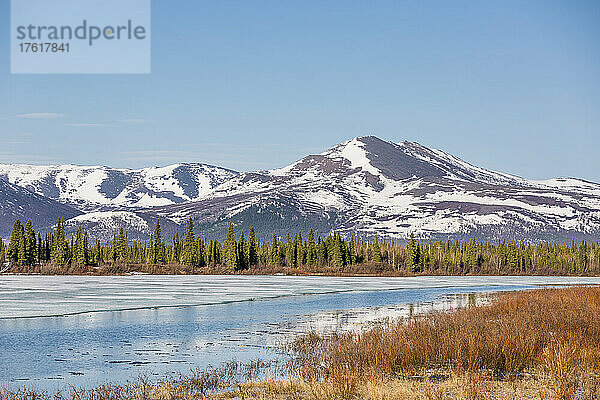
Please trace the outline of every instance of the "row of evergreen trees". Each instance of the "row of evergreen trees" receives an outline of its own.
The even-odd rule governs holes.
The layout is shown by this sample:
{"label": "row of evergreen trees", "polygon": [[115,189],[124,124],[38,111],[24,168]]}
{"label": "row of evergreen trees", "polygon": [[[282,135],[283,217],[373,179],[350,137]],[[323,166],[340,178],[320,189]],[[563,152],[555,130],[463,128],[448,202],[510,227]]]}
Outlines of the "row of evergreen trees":
{"label": "row of evergreen trees", "polygon": [[92,266],[111,264],[149,264],[153,265],[182,264],[196,268],[221,265],[240,270],[258,266],[309,267],[313,270],[326,267],[369,266],[375,270],[383,268],[408,271],[453,274],[480,273],[502,274],[507,273],[552,273],[557,274],[600,273],[600,247],[599,243],[573,242],[569,244],[504,241],[494,244],[473,239],[469,242],[451,241],[417,241],[412,234],[407,245],[381,239],[363,240],[355,237],[345,238],[338,233],[316,238],[312,229],[304,239],[301,232],[281,238],[274,235],[271,240],[258,240],[252,227],[246,236],[243,231],[237,236],[231,223],[224,241],[208,240],[195,235],[193,219],[188,220],[183,239],[177,233],[168,244],[162,237],[159,220],[153,233],[147,241],[128,240],[127,233],[121,228],[109,243],[96,242],[90,245],[88,233],[78,227],[76,234],[67,239],[63,220],[59,219],[53,231],[44,235],[36,234],[29,220],[24,227],[17,219],[7,246],[0,239],[0,262],[8,261],[23,266],[42,264]]}

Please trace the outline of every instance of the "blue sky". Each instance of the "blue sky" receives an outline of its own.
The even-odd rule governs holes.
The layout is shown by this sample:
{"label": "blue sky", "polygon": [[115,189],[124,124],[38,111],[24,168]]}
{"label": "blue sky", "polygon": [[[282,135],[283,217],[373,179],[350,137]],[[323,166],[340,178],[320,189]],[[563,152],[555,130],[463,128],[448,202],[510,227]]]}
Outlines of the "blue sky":
{"label": "blue sky", "polygon": [[352,1],[203,1],[157,0],[152,2],[152,73],[148,75],[10,75],[9,0],[0,0],[0,162],[101,164],[119,167],[138,167],[186,161],[206,162],[240,170],[280,167],[310,153],[320,152],[345,139],[370,134],[392,141],[410,140],[444,150],[480,166],[532,178],[574,176],[600,182],[600,1]]}

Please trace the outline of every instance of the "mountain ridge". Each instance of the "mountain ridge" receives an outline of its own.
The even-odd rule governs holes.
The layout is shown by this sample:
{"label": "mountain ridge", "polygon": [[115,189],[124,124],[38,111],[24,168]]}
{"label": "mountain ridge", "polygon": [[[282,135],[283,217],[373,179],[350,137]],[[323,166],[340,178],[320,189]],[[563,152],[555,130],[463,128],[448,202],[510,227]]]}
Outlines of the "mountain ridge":
{"label": "mountain ridge", "polygon": [[[568,193],[564,189],[477,167],[439,150],[433,150],[411,142],[386,142],[374,137],[360,137],[342,143],[320,154],[307,156],[283,168],[272,170],[265,174],[243,173],[214,189],[209,200],[158,208],[152,211],[163,218],[175,217],[178,224],[190,216],[202,223],[220,224],[222,230],[225,221],[232,219],[250,207],[270,209],[282,203],[290,206],[292,198],[301,204],[292,214],[280,215],[280,219],[299,220],[313,219],[326,220],[325,228],[362,236],[381,236],[405,239],[411,231],[423,237],[467,237],[474,235],[489,239],[513,238],[538,239],[596,238],[599,229],[600,185],[592,184],[586,189]],[[581,201],[582,195],[592,195],[594,204],[589,210]],[[235,222],[242,228],[248,228],[242,217]],[[277,220],[277,212],[271,212],[271,220]],[[592,211],[593,215],[586,217],[586,211]],[[581,181],[575,181],[580,190]],[[218,202],[220,209],[214,209]]]}
{"label": "mountain ridge", "polygon": [[202,163],[178,163],[162,167],[150,167],[138,169],[115,168],[103,166],[82,166],[73,164],[53,165],[48,166],[25,164],[0,164],[0,178],[39,194],[75,207],[85,212],[115,210],[122,208],[143,208],[149,206],[170,204],[192,200],[197,198],[237,172],[232,170]]}
{"label": "mountain ridge", "polygon": [[[28,181],[23,173],[20,178],[13,167],[12,181],[55,196],[57,200],[79,208],[84,214],[66,225],[78,222],[96,227],[102,225],[103,237],[120,225],[133,230],[131,237],[147,235],[156,218],[164,221],[169,233],[180,229],[190,217],[195,221],[200,234],[221,238],[230,220],[246,231],[252,225],[263,238],[311,228],[322,234],[335,230],[347,235],[367,237],[378,236],[404,240],[412,232],[423,238],[464,238],[474,236],[487,240],[510,239],[541,240],[597,239],[600,232],[600,184],[575,178],[554,178],[536,181],[478,167],[448,153],[408,141],[397,142],[385,141],[371,135],[347,140],[319,154],[308,155],[284,167],[265,171],[238,172],[201,163],[184,163],[133,170],[122,169],[120,174],[108,167],[99,167],[107,175],[100,181],[98,168],[82,178],[75,173],[37,174],[44,177]],[[108,190],[78,190],[73,182],[79,182],[80,187],[98,186],[108,181]],[[12,179],[5,166],[0,165],[0,179]],[[97,193],[105,193],[109,200],[92,198]],[[80,171],[92,168],[70,166],[65,169]],[[90,198],[82,199],[82,193],[91,193]],[[69,187],[76,194],[70,197]],[[70,178],[65,183],[58,178]],[[52,178],[49,186],[46,175]]]}

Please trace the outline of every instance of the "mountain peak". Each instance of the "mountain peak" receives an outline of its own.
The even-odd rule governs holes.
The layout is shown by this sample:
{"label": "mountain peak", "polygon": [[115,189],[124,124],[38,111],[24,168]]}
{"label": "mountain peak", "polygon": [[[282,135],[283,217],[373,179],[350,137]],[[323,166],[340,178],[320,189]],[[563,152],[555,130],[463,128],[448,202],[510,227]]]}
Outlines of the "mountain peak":
{"label": "mountain peak", "polygon": [[386,141],[374,136],[361,136],[342,143],[322,153],[324,157],[347,160],[351,168],[359,168],[374,175],[383,176],[392,180],[401,180],[415,177],[442,176],[446,173],[439,168],[427,162],[418,154],[424,147],[418,144],[410,142],[404,142],[397,144],[391,141]]}
{"label": "mountain peak", "polygon": [[346,175],[361,172],[365,174],[395,181],[402,181],[414,178],[432,180],[446,178],[475,183],[496,184],[525,184],[525,180],[515,176],[496,172],[477,167],[461,159],[436,149],[431,149],[417,142],[404,140],[400,142],[387,141],[374,136],[370,135],[356,137],[341,143],[317,155],[310,155],[286,167],[270,171],[269,174],[275,176],[290,176],[298,177],[307,173],[319,175],[329,174]]}
{"label": "mountain peak", "polygon": [[286,167],[277,170],[241,174],[220,186],[197,202],[172,205],[144,212],[168,218],[181,226],[189,216],[210,227],[211,233],[219,229],[224,230],[229,221],[245,231],[253,226],[262,238],[291,230],[315,228],[315,232],[326,233],[333,230],[349,235],[406,238],[412,233],[424,238],[470,238],[474,236],[488,240],[523,238],[538,240],[545,238],[592,237],[600,232],[600,192],[595,188],[574,180],[561,179],[539,183],[477,167],[447,153],[411,141],[391,142],[372,136],[362,136],[345,141],[319,154],[309,155]]}

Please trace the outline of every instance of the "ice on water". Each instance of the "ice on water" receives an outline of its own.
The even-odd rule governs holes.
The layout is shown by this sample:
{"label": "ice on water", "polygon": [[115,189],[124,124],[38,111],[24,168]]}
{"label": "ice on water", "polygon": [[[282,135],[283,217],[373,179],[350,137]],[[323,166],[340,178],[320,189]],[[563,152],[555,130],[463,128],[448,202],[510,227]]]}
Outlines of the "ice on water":
{"label": "ice on water", "polygon": [[564,277],[403,277],[303,277],[281,276],[172,276],[142,275],[99,277],[77,276],[10,276],[0,276],[0,318],[17,318],[64,315],[93,312],[204,305],[314,294],[408,289],[447,288],[467,289],[480,286],[494,286],[500,289],[504,286],[539,285],[600,284],[600,278]]}

